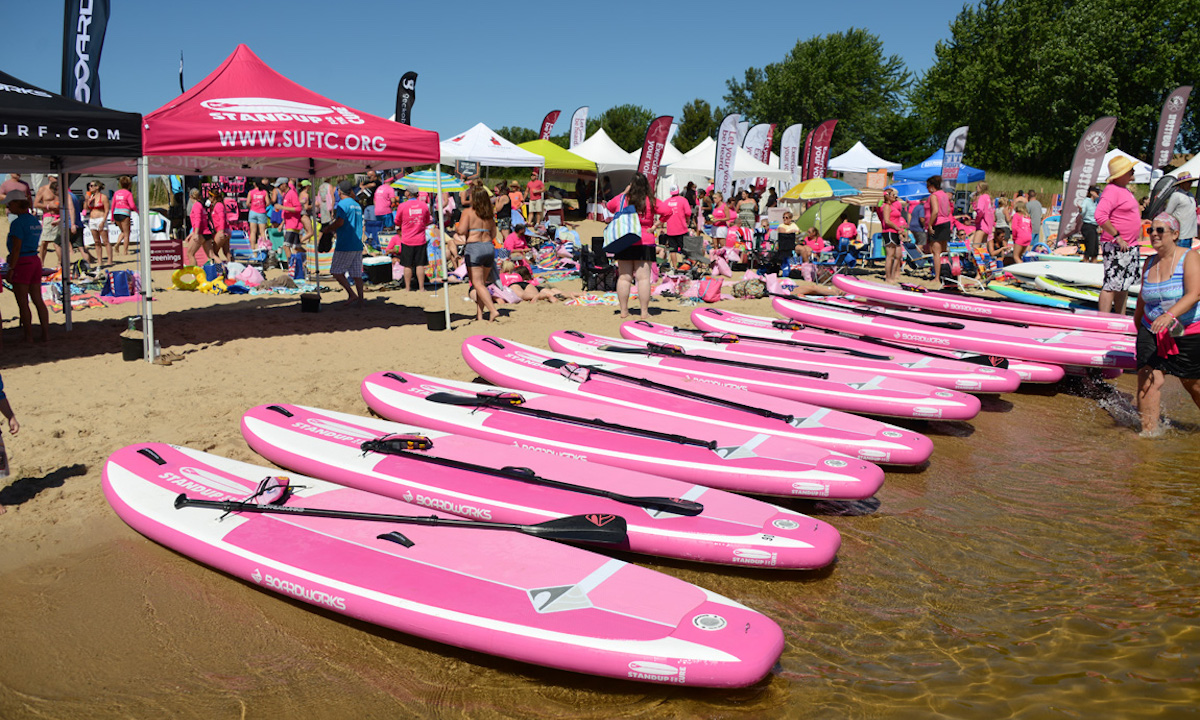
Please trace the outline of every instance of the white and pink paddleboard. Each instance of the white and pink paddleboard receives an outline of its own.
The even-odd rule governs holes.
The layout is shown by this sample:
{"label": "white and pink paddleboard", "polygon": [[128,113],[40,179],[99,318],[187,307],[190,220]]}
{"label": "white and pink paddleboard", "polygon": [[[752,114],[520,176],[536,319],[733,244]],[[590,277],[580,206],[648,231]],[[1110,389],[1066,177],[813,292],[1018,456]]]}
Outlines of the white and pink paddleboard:
{"label": "white and pink paddleboard", "polygon": [[966,318],[956,318],[925,312],[900,311],[882,306],[866,306],[841,298],[794,300],[775,298],[772,306],[782,315],[805,323],[840,331],[922,346],[940,347],[1062,365],[1097,367],[1133,368],[1135,359],[1133,341],[1125,336],[1032,326],[1025,327],[983,322]]}
{"label": "white and pink paddleboard", "polygon": [[770,396],[684,379],[677,375],[644,368],[590,360],[553,352],[482,334],[463,340],[462,354],[469,367],[490,383],[519,390],[590,399],[673,417],[687,417],[713,425],[754,430],[778,435],[870,461],[898,465],[920,465],[930,458],[934,446],[927,436],[873,419]]}
{"label": "white and pink paddleboard", "polygon": [[[261,480],[279,475],[277,471],[167,444],[144,443],[113,452],[103,471],[103,491],[117,514],[135,530],[166,547],[267,590],[361,620],[439,642],[520,661],[594,675],[662,683],[722,687],[748,686],[769,672],[783,649],[783,633],[772,620],[735,602],[671,577],[581,549],[510,531],[405,525],[354,519],[236,512],[225,517],[221,509],[175,506],[178,494],[206,500],[243,500],[254,494]],[[289,479],[293,492],[282,506],[415,516],[423,511],[407,503],[299,475]]]}
{"label": "white and pink paddleboard", "polygon": [[716,333],[669,326],[641,320],[622,323],[621,333],[624,338],[641,342],[678,345],[686,349],[688,353],[711,357],[721,357],[809,370],[841,370],[882,375],[887,377],[972,393],[1009,393],[1019,388],[1020,379],[1017,374],[994,367],[972,366],[950,370],[938,367],[933,363],[897,363],[882,355],[833,347],[819,348],[798,343],[772,342],[727,332]]}
{"label": "white and pink paddleboard", "polygon": [[[701,562],[789,569],[820,568],[832,562],[840,545],[840,533],[828,523],[758,500],[710,488],[610,466],[583,464],[506,445],[365,417],[288,404],[255,406],[242,415],[242,433],[250,447],[275,464],[351,487],[399,499],[436,512],[445,512],[471,519],[531,525],[561,517],[593,513],[622,515],[628,522],[628,540],[623,550]],[[401,452],[363,451],[363,444],[390,436],[420,436],[432,444],[431,448],[405,448]],[[694,515],[673,513],[675,503]],[[588,491],[599,491],[610,496],[595,496]]]}
{"label": "white and pink paddleboard", "polygon": [[[651,345],[647,343],[587,334],[576,331],[556,331],[549,336],[550,347],[557,351],[601,361],[646,367],[689,377],[705,377],[753,391],[848,412],[894,417],[926,419],[969,420],[979,413],[981,404],[977,397],[960,392],[893,378],[875,373],[840,370],[836,368],[804,369],[785,367],[779,362],[757,363],[708,358],[672,345]],[[814,376],[819,372],[827,377]]]}
{"label": "white and pink paddleboard", "polygon": [[[797,321],[743,314],[709,307],[703,307],[692,310],[691,321],[696,327],[711,332],[729,332],[739,336],[831,346],[889,357],[894,362],[917,368],[934,367],[950,371],[968,371],[972,368],[997,369],[990,356],[935,347],[923,347],[897,343],[823,328],[805,326]],[[1005,358],[1008,371],[1015,373],[1021,382],[1038,384],[1059,382],[1064,376],[1063,366]]]}
{"label": "white and pink paddleboard", "polygon": [[716,488],[774,496],[858,499],[872,496],[883,483],[883,470],[873,464],[782,437],[754,431],[719,428],[685,418],[672,418],[600,402],[532,393],[514,393],[501,388],[399,372],[374,373],[362,381],[362,394],[370,408],[387,419],[454,433],[464,434],[577,461],[622,467]]}
{"label": "white and pink paddleboard", "polygon": [[967,317],[1014,321],[1019,323],[1077,330],[1135,335],[1136,331],[1132,318],[1124,315],[1080,309],[1072,311],[966,296],[956,293],[909,290],[899,286],[873,282],[839,274],[832,277],[834,285],[849,295],[897,306],[922,308],[943,314]]}

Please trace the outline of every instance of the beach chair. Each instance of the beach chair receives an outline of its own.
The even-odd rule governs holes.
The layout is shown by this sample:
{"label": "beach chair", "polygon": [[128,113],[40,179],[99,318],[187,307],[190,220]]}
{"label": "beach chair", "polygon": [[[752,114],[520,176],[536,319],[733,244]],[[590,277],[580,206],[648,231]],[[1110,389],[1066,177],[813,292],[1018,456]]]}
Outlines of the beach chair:
{"label": "beach chair", "polygon": [[962,293],[982,293],[988,290],[988,284],[1001,278],[1004,274],[1003,265],[982,247],[970,247],[970,255],[965,257],[973,267],[964,268],[964,272],[957,276],[953,276],[948,279],[958,287]]}
{"label": "beach chair", "polygon": [[283,251],[284,239],[284,235],[283,231],[277,228],[272,227],[267,229],[267,235],[271,243],[271,250],[267,260],[274,259],[274,264],[283,269],[287,269],[287,260]]}
{"label": "beach chair", "polygon": [[932,262],[932,255],[923,253],[916,245],[915,240],[910,232],[902,245],[904,252],[903,267],[907,273],[915,275],[920,272],[931,268]]}
{"label": "beach chair", "polygon": [[871,237],[869,243],[869,248],[867,256],[863,259],[865,264],[870,267],[874,268],[878,262],[882,262],[886,259],[886,255],[882,233],[874,233]]}
{"label": "beach chair", "polygon": [[247,264],[257,264],[255,257],[255,251],[250,245],[249,239],[245,232],[238,230],[234,230],[230,232],[230,254],[235,261]]}

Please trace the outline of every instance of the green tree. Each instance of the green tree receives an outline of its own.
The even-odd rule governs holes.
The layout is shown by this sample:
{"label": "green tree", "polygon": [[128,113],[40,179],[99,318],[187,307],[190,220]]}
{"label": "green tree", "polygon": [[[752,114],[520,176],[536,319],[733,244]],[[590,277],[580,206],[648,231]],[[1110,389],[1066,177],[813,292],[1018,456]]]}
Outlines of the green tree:
{"label": "green tree", "polygon": [[881,39],[864,29],[851,28],[846,31],[799,41],[782,61],[759,68],[748,68],[741,80],[728,79],[725,100],[728,112],[737,112],[752,123],[774,122],[779,129],[800,121],[809,130],[828,118],[840,120],[832,142],[834,154],[843,152],[859,140],[875,149],[891,118],[903,109],[904,95],[912,79],[899,55],[884,56]]}
{"label": "green tree", "polygon": [[539,135],[538,131],[528,128],[516,126],[507,126],[496,129],[496,133],[507,140],[515,144],[519,144],[538,139]]}
{"label": "green tree", "polygon": [[625,104],[608,109],[595,118],[595,126],[590,118],[588,122],[588,135],[594,132],[594,128],[603,127],[612,140],[619,146],[628,152],[640,149],[644,143],[647,127],[658,115],[647,109],[637,105]]}
{"label": "green tree", "polygon": [[[915,85],[910,101],[935,136],[943,137],[957,125],[970,125],[966,154],[968,163],[1000,170],[1043,173],[1067,169],[1081,134],[1096,119],[1108,114],[1118,118],[1113,144],[1145,159],[1149,156],[1165,95],[1178,86],[1200,79],[1200,31],[1195,23],[1197,0],[1094,0],[1064,3],[1059,0],[985,0],[975,7],[966,6],[950,26],[951,37],[937,44],[935,63]],[[1181,141],[1192,148],[1200,139],[1193,112],[1185,115]]]}
{"label": "green tree", "polygon": [[679,128],[673,141],[676,148],[685,153],[694,148],[706,138],[714,136],[724,115],[720,108],[713,109],[706,100],[696,99],[684,105],[679,121]]}

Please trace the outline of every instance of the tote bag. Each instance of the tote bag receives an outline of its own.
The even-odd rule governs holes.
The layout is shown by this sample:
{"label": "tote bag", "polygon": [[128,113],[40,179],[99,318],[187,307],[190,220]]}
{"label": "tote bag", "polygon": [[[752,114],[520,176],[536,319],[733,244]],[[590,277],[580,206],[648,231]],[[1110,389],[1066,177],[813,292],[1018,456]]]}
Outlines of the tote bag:
{"label": "tote bag", "polygon": [[618,253],[640,242],[641,238],[641,224],[634,207],[625,203],[624,197],[621,207],[605,229],[604,234],[605,241],[604,252],[611,255]]}

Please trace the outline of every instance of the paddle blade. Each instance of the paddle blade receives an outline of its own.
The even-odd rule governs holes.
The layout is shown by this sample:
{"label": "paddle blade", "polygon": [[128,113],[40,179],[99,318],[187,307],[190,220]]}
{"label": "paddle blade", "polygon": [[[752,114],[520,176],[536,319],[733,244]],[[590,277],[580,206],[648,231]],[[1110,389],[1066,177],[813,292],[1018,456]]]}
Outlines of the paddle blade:
{"label": "paddle blade", "polygon": [[704,507],[701,503],[690,500],[671,498],[647,496],[640,496],[633,499],[637,505],[653,510],[689,517],[703,513]]}
{"label": "paddle blade", "polygon": [[535,525],[522,526],[521,532],[542,538],[570,542],[577,542],[619,545],[627,544],[627,522],[622,516],[608,514],[590,514],[560,518]]}

